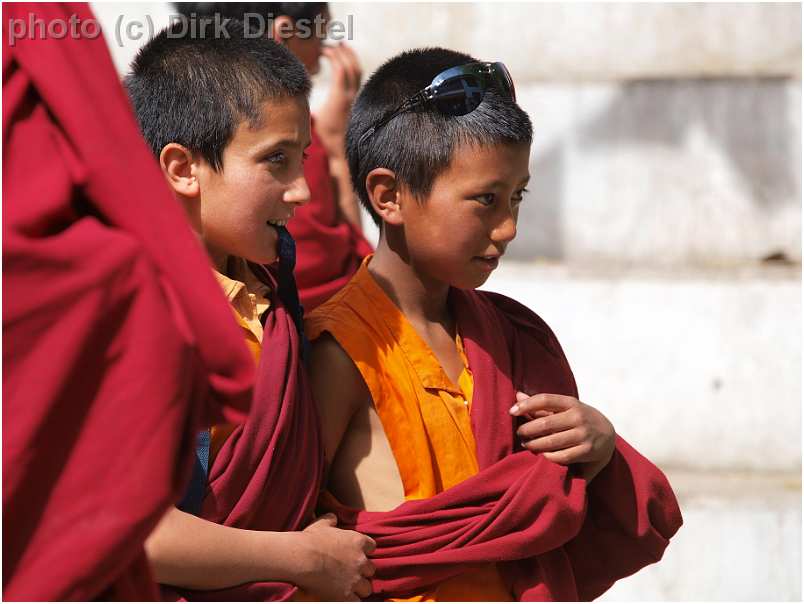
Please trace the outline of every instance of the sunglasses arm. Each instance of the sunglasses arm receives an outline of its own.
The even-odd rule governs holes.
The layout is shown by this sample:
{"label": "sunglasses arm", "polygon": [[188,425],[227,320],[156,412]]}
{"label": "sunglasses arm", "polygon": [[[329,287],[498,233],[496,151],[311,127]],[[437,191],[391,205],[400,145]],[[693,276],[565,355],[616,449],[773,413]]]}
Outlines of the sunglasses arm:
{"label": "sunglasses arm", "polygon": [[424,91],[421,91],[407,99],[397,108],[385,116],[363,134],[360,139],[358,145],[361,146],[378,130],[389,122],[394,118],[404,112],[409,111],[429,100]]}

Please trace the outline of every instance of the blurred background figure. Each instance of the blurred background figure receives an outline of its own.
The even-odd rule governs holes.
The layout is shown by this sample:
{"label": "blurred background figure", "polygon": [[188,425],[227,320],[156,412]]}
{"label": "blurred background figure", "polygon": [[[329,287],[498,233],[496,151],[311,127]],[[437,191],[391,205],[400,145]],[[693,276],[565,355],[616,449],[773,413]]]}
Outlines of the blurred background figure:
{"label": "blurred background figure", "polygon": [[[343,24],[367,74],[402,49],[436,44],[507,64],[514,76],[518,100],[534,121],[530,192],[521,206],[520,221],[529,237],[517,239],[486,287],[516,298],[537,312],[559,333],[584,399],[594,400],[628,440],[666,470],[681,503],[686,523],[661,563],[615,585],[603,600],[797,600],[801,599],[801,5],[797,4],[522,4],[486,3],[400,4],[331,3],[329,21]],[[167,5],[98,5],[113,26],[118,15],[168,14]],[[326,104],[326,84],[339,81],[325,61],[312,100],[314,109]],[[112,49],[119,66],[134,41]],[[377,237],[370,220],[362,220],[369,241]]]}

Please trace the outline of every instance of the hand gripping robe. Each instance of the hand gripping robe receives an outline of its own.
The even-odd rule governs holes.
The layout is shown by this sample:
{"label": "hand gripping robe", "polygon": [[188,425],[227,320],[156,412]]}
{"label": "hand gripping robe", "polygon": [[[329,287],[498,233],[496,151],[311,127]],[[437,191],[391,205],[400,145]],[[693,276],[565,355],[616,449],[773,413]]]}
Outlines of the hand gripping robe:
{"label": "hand gripping robe", "polygon": [[[444,472],[419,459],[424,446],[436,451],[440,445],[429,436],[448,429],[451,423],[437,420],[446,413],[454,418],[453,427],[462,425],[456,409],[438,409],[417,392],[413,376],[418,370],[408,340],[413,328],[401,326],[405,319],[372,278],[365,264],[346,288],[312,314],[306,325],[311,339],[326,331],[332,334],[355,363],[367,383],[400,471],[408,501],[389,513],[349,510],[328,495],[322,499],[325,509],[337,512],[342,523],[374,538],[378,546],[373,556],[378,571],[373,584],[376,596],[387,598],[438,597],[440,586],[451,585],[450,596],[474,597],[465,573],[495,563],[515,600],[592,600],[608,589],[615,581],[659,560],[670,539],[681,525],[681,515],[672,491],[663,473],[618,436],[612,461],[589,485],[570,470],[520,448],[515,439],[515,424],[508,412],[517,391],[577,395],[574,379],[558,342],[549,327],[527,308],[501,295],[483,292],[452,290],[449,301],[473,376],[470,421],[479,472],[427,499],[415,499],[418,484]],[[459,431],[442,440],[459,443],[463,440]]]}
{"label": "hand gripping robe", "polygon": [[71,19],[84,24],[86,33],[99,32],[87,5],[3,4],[3,284],[7,293],[3,308],[3,597],[10,600],[156,599],[159,595],[144,554],[143,542],[169,506],[178,500],[190,475],[196,432],[201,425],[244,418],[254,380],[254,367],[204,253],[143,141],[102,37],[40,36],[35,31],[10,42],[10,21],[70,27]]}

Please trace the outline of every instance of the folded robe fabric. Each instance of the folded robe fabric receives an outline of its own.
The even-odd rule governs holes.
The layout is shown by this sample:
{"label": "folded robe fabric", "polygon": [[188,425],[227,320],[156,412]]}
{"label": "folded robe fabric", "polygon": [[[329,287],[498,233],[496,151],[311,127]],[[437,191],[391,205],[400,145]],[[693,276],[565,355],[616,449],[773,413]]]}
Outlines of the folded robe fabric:
{"label": "folded robe fabric", "polygon": [[[313,402],[301,358],[302,344],[292,314],[281,299],[276,269],[250,265],[257,276],[271,286],[271,307],[267,314],[253,400],[249,415],[226,440],[209,470],[209,487],[202,505],[201,517],[223,525],[252,530],[278,531],[301,530],[311,522],[323,476],[324,462],[317,411]],[[167,599],[230,601],[255,600],[288,600],[298,590],[293,586],[281,583],[257,582],[226,589],[205,591],[165,589],[162,596]]]}
{"label": "folded robe fabric", "polygon": [[90,22],[94,17],[85,4],[3,4],[3,284],[7,293],[3,306],[3,598],[11,600],[157,599],[142,544],[163,513],[180,497],[190,473],[196,433],[201,424],[242,420],[247,411],[254,379],[253,364],[203,251],[140,135],[102,37],[92,37],[98,24],[84,26],[91,37],[31,35],[9,40],[10,19],[42,23],[46,33],[53,23]]}
{"label": "folded robe fabric", "polygon": [[310,202],[297,209],[287,228],[297,243],[297,259],[295,274],[301,301],[307,314],[328,299],[345,285],[358,269],[363,258],[373,251],[371,246],[356,227],[340,215],[337,205],[328,160],[324,146],[313,128],[304,166],[304,172],[311,194]]}
{"label": "folded robe fabric", "polygon": [[452,290],[450,300],[474,376],[472,422],[481,473],[429,499],[407,502],[390,512],[351,511],[325,496],[324,509],[339,513],[340,525],[367,534],[378,542],[372,557],[377,567],[373,598],[404,597],[464,571],[471,564],[492,561],[499,562],[519,600],[591,600],[604,593],[615,581],[657,561],[683,521],[672,490],[663,473],[618,436],[612,461],[589,485],[570,470],[515,446],[515,424],[508,412],[515,399],[515,391],[577,395],[574,379],[562,351],[550,328],[527,308],[499,294]]}
{"label": "folded robe fabric", "polygon": [[[507,411],[514,400],[515,387],[530,393],[545,392],[576,395],[575,381],[559,345],[549,328],[526,307],[494,293],[452,291],[451,300],[475,380],[472,415],[481,473],[430,499],[406,502],[388,513],[349,510],[326,496],[324,509],[337,512],[342,529],[351,527],[376,539],[378,546],[372,557],[377,567],[373,598],[403,597],[465,570],[474,563],[500,561],[518,600],[592,600],[618,580],[660,559],[670,539],[682,524],[674,494],[662,472],[618,437],[613,461],[588,485],[569,469],[514,446],[514,422]],[[299,530],[309,519],[310,505],[320,485],[323,460],[309,395],[297,363],[298,337],[289,317],[278,303],[267,320],[264,352],[258,372],[260,381],[249,418],[216,458],[210,473],[211,486],[202,514],[205,518],[232,526],[261,530]],[[294,593],[290,586],[273,583],[252,583],[225,590],[181,593],[189,600],[289,599]]]}

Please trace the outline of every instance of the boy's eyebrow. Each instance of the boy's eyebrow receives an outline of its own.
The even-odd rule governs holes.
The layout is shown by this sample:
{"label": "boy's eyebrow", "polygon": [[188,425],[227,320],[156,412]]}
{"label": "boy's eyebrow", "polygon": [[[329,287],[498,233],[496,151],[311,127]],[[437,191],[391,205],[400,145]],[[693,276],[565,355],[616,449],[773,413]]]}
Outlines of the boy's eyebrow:
{"label": "boy's eyebrow", "polygon": [[253,152],[254,155],[262,155],[278,147],[300,147],[303,149],[307,149],[312,143],[311,139],[307,139],[303,145],[298,139],[280,139],[257,147]]}
{"label": "boy's eyebrow", "polygon": [[[494,188],[501,188],[506,187],[508,183],[498,180],[496,180],[489,183],[484,183],[483,187]],[[528,184],[531,177],[528,173],[528,175],[522,179],[519,183],[522,187]]]}

